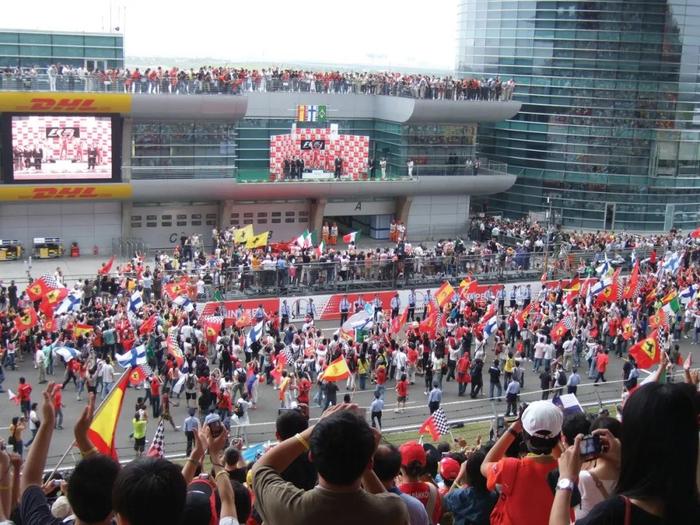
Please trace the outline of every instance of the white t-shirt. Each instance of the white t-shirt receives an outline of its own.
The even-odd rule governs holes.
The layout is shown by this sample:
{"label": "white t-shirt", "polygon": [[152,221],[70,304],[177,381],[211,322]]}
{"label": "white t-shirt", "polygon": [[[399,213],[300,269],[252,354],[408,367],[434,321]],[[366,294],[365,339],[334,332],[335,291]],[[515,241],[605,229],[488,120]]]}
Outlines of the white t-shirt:
{"label": "white t-shirt", "polygon": [[[577,520],[586,516],[594,506],[605,499],[602,493],[588,471],[582,470],[579,475],[578,486],[581,496],[581,505],[575,508],[575,515]],[[609,495],[612,494],[616,481],[614,480],[607,480],[601,479],[600,481]]]}

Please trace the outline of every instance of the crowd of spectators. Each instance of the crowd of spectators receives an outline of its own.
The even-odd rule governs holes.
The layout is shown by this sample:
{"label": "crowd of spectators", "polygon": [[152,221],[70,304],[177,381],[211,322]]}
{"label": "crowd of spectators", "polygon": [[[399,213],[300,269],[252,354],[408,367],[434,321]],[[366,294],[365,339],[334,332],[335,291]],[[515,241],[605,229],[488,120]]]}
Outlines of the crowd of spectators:
{"label": "crowd of spectators", "polygon": [[[82,300],[67,313],[55,315],[12,283],[0,293],[0,347],[5,368],[32,362],[40,384],[64,368],[63,388],[49,381],[40,406],[32,401],[31,378],[21,377],[18,388],[19,412],[9,431],[14,454],[0,448],[0,517],[28,525],[60,522],[140,524],[189,523],[317,523],[331,515],[337,523],[418,524],[524,523],[557,525],[567,523],[689,524],[698,522],[698,374],[688,359],[681,359],[679,345],[684,339],[700,345],[700,249],[686,243],[679,267],[670,273],[650,266],[641,271],[633,294],[603,301],[561,282],[538,294],[471,298],[459,292],[440,306],[432,299],[410,310],[398,332],[393,322],[402,315],[401,305],[373,303],[375,326],[361,337],[326,336],[315,326],[313,309],[300,327],[289,323],[283,312],[237,312],[234,317],[201,318],[191,296],[158,294],[153,288],[153,272],[147,261],[138,260],[75,286]],[[441,409],[442,389],[453,388],[461,396],[497,401],[506,393],[508,430],[483,443],[402,444],[398,449],[381,440],[381,411],[391,385],[400,404],[424,396],[427,414]],[[98,452],[88,435],[96,398],[108,395],[116,377],[114,358],[143,345],[152,375],[143,380],[146,396],[138,400],[133,421],[136,459],[123,467]],[[548,398],[576,392],[583,372],[596,381],[604,381],[610,358],[624,361],[620,419],[564,415]],[[87,390],[87,403],[73,430],[83,457],[64,484],[42,478],[52,434],[62,428],[61,393],[73,381],[78,398]],[[275,388],[282,412],[277,421],[278,443],[251,462],[242,460],[241,447],[247,440],[246,429],[262,388]],[[148,402],[154,419],[161,418],[188,435],[187,460],[183,467],[161,458],[143,457],[143,421],[148,421]],[[342,358],[351,372],[345,381],[350,392],[374,382],[375,397],[370,416],[351,403],[338,403],[338,383],[324,379],[329,363]],[[658,364],[645,381],[629,348],[655,333]],[[528,373],[538,379],[543,399],[523,408],[518,401]],[[581,441],[593,433],[600,445],[594,456],[581,457]],[[42,313],[29,329],[18,328],[30,307]],[[183,240],[183,258],[196,254],[199,240]],[[309,420],[309,406],[321,406],[324,416],[313,426]],[[24,424],[32,432],[25,461],[22,451]],[[181,429],[172,421],[176,408],[188,415]],[[72,348],[76,356],[63,364],[60,348]],[[487,335],[484,323],[494,315],[497,321],[493,334]],[[263,322],[263,334],[251,339],[251,327]],[[666,298],[675,294],[681,301],[668,310]],[[565,318],[571,321],[563,335],[556,332]],[[204,323],[219,323],[212,337]],[[47,503],[58,491],[66,498]],[[677,383],[680,364],[685,383]],[[65,278],[57,271],[56,284]],[[490,387],[484,392],[484,374]]]}
{"label": "crowd of spectators", "polygon": [[273,67],[257,69],[225,66],[203,66],[199,68],[153,67],[98,70],[92,71],[84,68],[52,63],[47,68],[31,67],[7,67],[0,71],[0,89],[37,90],[40,82],[52,91],[74,90],[160,94],[242,94],[255,91],[280,91],[385,95],[426,99],[507,101],[512,99],[515,83],[512,79],[504,81],[498,77],[480,78],[462,78],[429,74],[415,74],[391,72],[347,71],[313,71],[301,69]]}

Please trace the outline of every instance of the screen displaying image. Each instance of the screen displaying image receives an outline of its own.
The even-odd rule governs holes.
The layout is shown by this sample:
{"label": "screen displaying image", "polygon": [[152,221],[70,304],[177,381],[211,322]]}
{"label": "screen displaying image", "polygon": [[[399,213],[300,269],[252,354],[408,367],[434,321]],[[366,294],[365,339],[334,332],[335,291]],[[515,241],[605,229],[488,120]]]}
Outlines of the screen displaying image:
{"label": "screen displaying image", "polygon": [[13,116],[11,123],[13,179],[17,181],[26,181],[63,180],[68,181],[112,178],[112,117],[49,115],[40,116]]}

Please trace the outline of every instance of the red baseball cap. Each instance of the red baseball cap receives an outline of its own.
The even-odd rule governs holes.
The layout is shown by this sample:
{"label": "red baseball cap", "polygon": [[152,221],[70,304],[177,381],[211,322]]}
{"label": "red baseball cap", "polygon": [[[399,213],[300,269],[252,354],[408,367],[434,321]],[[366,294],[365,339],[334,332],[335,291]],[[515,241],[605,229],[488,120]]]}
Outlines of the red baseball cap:
{"label": "red baseball cap", "polygon": [[402,465],[406,466],[414,462],[418,462],[422,466],[426,466],[426,454],[421,444],[413,441],[402,444],[399,449],[401,454],[402,461]]}
{"label": "red baseball cap", "polygon": [[460,465],[458,461],[453,458],[447,457],[441,460],[439,466],[439,471],[442,478],[448,480],[455,480],[459,473],[460,469]]}

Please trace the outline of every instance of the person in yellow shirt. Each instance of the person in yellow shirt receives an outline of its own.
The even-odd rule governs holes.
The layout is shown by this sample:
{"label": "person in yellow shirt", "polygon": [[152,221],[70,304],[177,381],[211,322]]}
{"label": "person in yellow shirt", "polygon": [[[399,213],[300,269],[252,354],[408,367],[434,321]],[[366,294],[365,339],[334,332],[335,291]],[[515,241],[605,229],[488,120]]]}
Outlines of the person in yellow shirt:
{"label": "person in yellow shirt", "polygon": [[134,449],[138,458],[144,454],[147,426],[147,416],[145,410],[138,410],[135,414],[132,420],[132,426],[134,441]]}
{"label": "person in yellow shirt", "polygon": [[504,376],[504,390],[507,389],[508,384],[512,378],[513,374],[513,371],[515,367],[515,361],[514,356],[512,352],[508,352],[508,354],[503,366]]}

